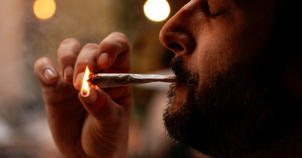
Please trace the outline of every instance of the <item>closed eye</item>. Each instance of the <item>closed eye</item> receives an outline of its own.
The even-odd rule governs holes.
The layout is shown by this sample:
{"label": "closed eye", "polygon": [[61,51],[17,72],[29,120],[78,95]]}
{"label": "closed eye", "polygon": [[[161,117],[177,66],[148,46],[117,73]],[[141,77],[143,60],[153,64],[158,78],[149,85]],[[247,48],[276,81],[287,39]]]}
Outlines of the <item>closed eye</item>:
{"label": "closed eye", "polygon": [[220,11],[219,11],[215,13],[209,13],[209,16],[213,18],[223,15],[227,13],[227,10],[225,9]]}
{"label": "closed eye", "polygon": [[230,2],[226,0],[208,0],[209,12],[209,17],[213,18],[226,14],[230,11]]}

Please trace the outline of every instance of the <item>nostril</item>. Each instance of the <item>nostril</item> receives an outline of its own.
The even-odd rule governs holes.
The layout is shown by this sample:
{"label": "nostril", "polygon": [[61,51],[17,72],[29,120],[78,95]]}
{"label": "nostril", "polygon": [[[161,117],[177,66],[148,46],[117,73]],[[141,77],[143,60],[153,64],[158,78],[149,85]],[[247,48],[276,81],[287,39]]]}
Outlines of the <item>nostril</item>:
{"label": "nostril", "polygon": [[176,43],[170,43],[172,44],[168,44],[168,48],[172,50],[172,51],[179,52],[183,51],[184,49],[180,44]]}

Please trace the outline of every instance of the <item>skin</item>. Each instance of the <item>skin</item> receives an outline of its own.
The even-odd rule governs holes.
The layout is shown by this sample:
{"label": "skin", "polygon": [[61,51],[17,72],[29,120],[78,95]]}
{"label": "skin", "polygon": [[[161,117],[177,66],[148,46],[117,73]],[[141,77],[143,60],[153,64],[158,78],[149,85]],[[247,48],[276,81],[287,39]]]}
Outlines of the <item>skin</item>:
{"label": "skin", "polygon": [[[204,0],[192,0],[185,5],[175,16],[170,19],[162,29],[160,33],[160,39],[162,43],[176,54],[176,57],[180,56],[184,58],[184,64],[187,69],[200,75],[200,84],[207,84],[210,82],[210,78],[229,69],[236,61],[245,61],[250,60],[261,47],[267,42],[269,34],[269,27],[272,20],[272,9],[274,4],[274,0],[264,1],[247,1],[239,6],[235,4],[233,0],[217,0],[219,1],[211,0],[209,2],[210,10],[208,14],[202,7]],[[186,94],[182,91],[186,91],[186,87],[181,88],[179,93]],[[221,12],[221,15],[212,17],[214,15]],[[178,102],[182,102],[186,99],[181,98]],[[251,8],[257,8],[254,6],[261,6],[254,10]],[[182,105],[182,103],[176,103],[176,105]],[[263,18],[260,21],[257,17]],[[172,107],[177,109],[177,106]],[[252,34],[248,32],[254,32]]]}
{"label": "skin", "polygon": [[83,75],[86,65],[94,72],[129,72],[130,68],[130,49],[128,39],[122,33],[112,33],[98,44],[87,44],[82,47],[76,39],[70,38],[63,40],[58,49],[58,59],[59,67],[57,70],[48,58],[44,57],[37,60],[34,67],[35,73],[41,84],[50,128],[57,147],[62,152],[64,156],[72,158],[76,157],[87,158],[87,157],[118,158],[126,157],[128,140],[129,119],[132,109],[132,95],[129,87],[103,89],[91,88],[89,97],[82,96],[79,92],[82,83]]}
{"label": "skin", "polygon": [[[301,74],[300,68],[287,63],[298,63],[293,60],[288,61],[287,57],[294,53],[288,49],[296,48],[293,42],[289,44],[291,36],[282,39],[281,33],[291,34],[284,28],[277,35],[273,28],[277,26],[275,16],[278,2],[274,0],[263,1],[255,0],[236,1],[232,0],[191,0],[172,17],[161,30],[160,39],[165,46],[175,53],[175,59],[172,67],[178,78],[179,82],[172,87],[170,94],[170,106],[164,114],[165,124],[170,136],[179,142],[189,145],[203,153],[216,157],[230,158],[249,157],[301,157],[301,152],[296,148],[300,146],[301,138],[301,127],[300,114],[301,98],[301,93],[296,91],[291,85],[296,85],[301,91],[301,77],[299,80],[297,74]],[[287,14],[286,10],[278,11],[285,14],[287,18],[295,14]],[[296,77],[287,74],[291,71],[296,71]],[[284,45],[287,49],[280,49],[278,45]],[[286,20],[277,25],[287,25]],[[297,59],[301,60],[301,56],[295,55]],[[289,78],[298,80],[288,81]],[[278,41],[278,44],[272,43]]]}
{"label": "skin", "polygon": [[[59,67],[57,70],[48,58],[44,57],[37,60],[34,67],[35,73],[41,84],[50,128],[58,149],[68,158],[80,157],[85,158],[91,157],[98,158],[121,158],[126,157],[128,136],[129,120],[132,108],[132,95],[129,87],[108,89],[100,89],[92,88],[89,97],[83,97],[79,92],[86,64],[94,72],[130,72],[130,49],[128,39],[122,33],[112,33],[98,44],[87,44],[81,47],[77,40],[72,38],[64,39],[58,49],[58,60]],[[252,69],[250,63],[254,63],[261,51],[268,43],[273,22],[273,14],[276,4],[276,0],[242,0],[194,0],[188,1],[182,0],[183,6],[162,28],[159,37],[162,44],[175,53],[175,58],[182,58],[184,68],[199,76],[197,87],[198,92],[202,93],[205,86],[213,86],[213,79],[228,72],[235,64],[243,67],[245,78],[238,79],[238,84],[250,84],[254,74],[247,73]],[[175,88],[175,96],[168,114],[173,115],[182,109],[188,99],[189,89],[185,83],[179,83]],[[296,83],[289,85],[290,89],[296,89],[292,92],[300,98],[300,90],[295,85],[302,85],[294,68],[290,70],[288,83]],[[277,153],[275,149],[265,152],[259,152],[252,155],[240,155],[244,157],[262,157],[273,152]]]}

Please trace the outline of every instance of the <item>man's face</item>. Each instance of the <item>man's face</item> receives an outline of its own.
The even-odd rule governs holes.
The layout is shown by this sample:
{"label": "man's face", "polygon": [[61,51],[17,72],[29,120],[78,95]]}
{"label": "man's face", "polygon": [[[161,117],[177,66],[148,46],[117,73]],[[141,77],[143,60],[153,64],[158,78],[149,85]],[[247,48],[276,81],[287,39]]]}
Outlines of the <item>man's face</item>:
{"label": "man's face", "polygon": [[[202,152],[216,156],[245,152],[253,152],[271,143],[283,130],[278,130],[285,124],[281,115],[287,111],[276,105],[283,102],[277,98],[283,97],[282,72],[273,68],[275,68],[270,45],[276,0],[192,0],[190,1],[183,1],[184,5],[166,24],[161,30],[160,39],[164,45],[175,53],[175,57],[172,67],[178,78],[178,83],[172,86],[170,92],[171,104],[164,115],[165,124],[170,135],[179,141],[188,144]],[[269,133],[278,129],[277,135]]]}
{"label": "man's face", "polygon": [[[212,84],[213,80],[217,75],[225,73],[235,64],[251,61],[258,51],[266,46],[270,32],[269,31],[272,20],[272,16],[274,0],[263,1],[261,0],[201,0],[191,0],[186,3],[166,24],[162,29],[160,35],[160,39],[162,43],[176,54],[176,58],[182,58],[184,67],[191,72],[199,73],[199,88],[206,84]],[[173,111],[180,107],[185,102],[186,86],[181,86],[176,89],[177,94],[180,94],[174,102],[176,103],[171,107]]]}

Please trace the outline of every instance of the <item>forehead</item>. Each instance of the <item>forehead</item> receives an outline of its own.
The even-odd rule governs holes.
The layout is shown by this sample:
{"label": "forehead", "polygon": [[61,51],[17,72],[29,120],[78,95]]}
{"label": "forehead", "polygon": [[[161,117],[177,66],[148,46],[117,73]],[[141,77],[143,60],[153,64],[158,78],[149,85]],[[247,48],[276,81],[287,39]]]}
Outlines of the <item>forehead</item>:
{"label": "forehead", "polygon": [[270,3],[270,5],[272,1],[278,1],[276,0],[264,0],[266,1],[260,0],[176,0],[178,1],[174,1],[171,3],[175,3],[179,4],[184,5],[189,2],[192,1],[206,2],[217,3],[215,2],[230,4],[234,4],[236,6],[248,6],[252,7],[249,5],[262,5],[262,6],[267,4]]}
{"label": "forehead", "polygon": [[207,3],[209,7],[219,8],[221,7],[226,8],[233,11],[234,10],[242,12],[244,14],[248,14],[252,16],[264,14],[269,14],[274,12],[276,8],[277,5],[283,3],[281,2],[286,0],[177,0],[173,2],[182,4],[182,6],[192,3],[197,4],[203,4]]}
{"label": "forehead", "polygon": [[212,2],[217,2],[215,1],[220,2],[231,2],[238,3],[242,3],[246,1],[249,1],[247,0],[178,0],[171,3],[180,3],[185,4],[191,1],[207,2],[211,1]]}

